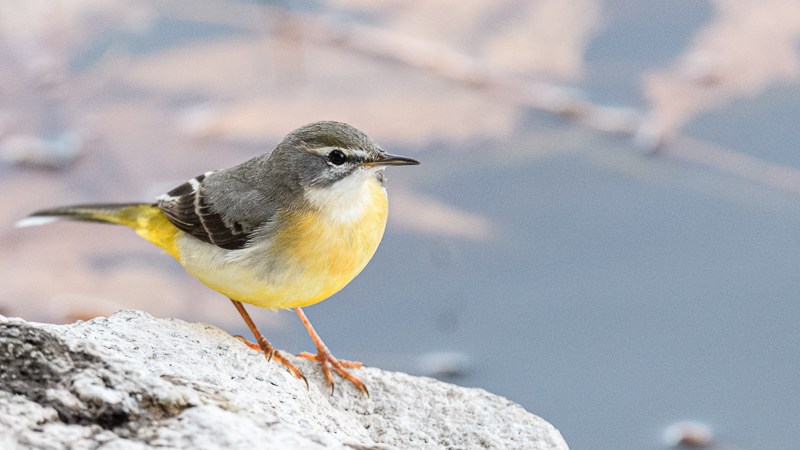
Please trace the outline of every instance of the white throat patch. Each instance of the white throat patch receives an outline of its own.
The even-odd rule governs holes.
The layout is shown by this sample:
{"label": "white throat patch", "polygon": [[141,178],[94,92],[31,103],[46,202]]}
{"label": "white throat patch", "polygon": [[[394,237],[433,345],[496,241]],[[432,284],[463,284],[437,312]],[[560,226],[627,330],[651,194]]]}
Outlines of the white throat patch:
{"label": "white throat patch", "polygon": [[331,220],[340,223],[351,223],[359,219],[370,204],[371,196],[370,182],[378,184],[374,177],[377,171],[384,168],[362,168],[327,188],[310,188],[305,191],[305,198],[316,208]]}

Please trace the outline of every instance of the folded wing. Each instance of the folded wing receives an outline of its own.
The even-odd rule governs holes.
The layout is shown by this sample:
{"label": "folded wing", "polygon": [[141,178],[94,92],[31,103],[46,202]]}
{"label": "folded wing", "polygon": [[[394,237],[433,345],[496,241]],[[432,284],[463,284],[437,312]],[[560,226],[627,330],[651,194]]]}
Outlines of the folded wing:
{"label": "folded wing", "polygon": [[203,241],[225,249],[232,250],[244,248],[247,244],[254,230],[252,226],[246,226],[221,205],[210,204],[207,199],[205,182],[206,178],[215,172],[209,172],[192,179],[158,198],[157,204],[170,222],[180,229]]}

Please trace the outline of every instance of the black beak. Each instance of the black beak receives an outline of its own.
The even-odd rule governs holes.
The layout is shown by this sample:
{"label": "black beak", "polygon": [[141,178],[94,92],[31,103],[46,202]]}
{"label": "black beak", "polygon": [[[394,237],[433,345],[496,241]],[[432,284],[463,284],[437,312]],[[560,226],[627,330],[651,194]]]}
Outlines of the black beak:
{"label": "black beak", "polygon": [[386,153],[379,156],[377,161],[370,163],[378,166],[399,165],[418,165],[422,164],[418,161],[410,158]]}

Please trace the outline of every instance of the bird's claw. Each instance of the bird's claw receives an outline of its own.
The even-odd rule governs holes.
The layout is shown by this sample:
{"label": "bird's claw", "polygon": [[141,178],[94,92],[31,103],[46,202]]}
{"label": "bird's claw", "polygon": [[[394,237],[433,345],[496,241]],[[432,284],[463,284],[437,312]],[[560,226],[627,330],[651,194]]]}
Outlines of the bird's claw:
{"label": "bird's claw", "polygon": [[323,349],[318,348],[318,353],[314,355],[304,351],[296,356],[315,361],[322,365],[323,372],[331,389],[331,396],[334,392],[334,386],[333,377],[330,369],[333,368],[341,376],[352,383],[369,397],[369,393],[364,383],[359,379],[348,372],[345,368],[360,368],[365,366],[362,363],[353,361],[339,360],[333,356],[327,348]]}
{"label": "bird's claw", "polygon": [[262,351],[261,347],[257,344],[251,342],[247,340],[247,339],[240,335],[234,335],[233,337],[239,340],[245,344],[245,345],[254,350],[258,351]]}
{"label": "bird's claw", "polygon": [[268,361],[274,359],[284,365],[295,377],[304,381],[308,390],[309,386],[308,381],[301,371],[267,343],[268,347],[267,352],[259,345],[251,342],[239,335],[232,336],[238,339],[244,343],[245,345],[254,350],[264,352]]}

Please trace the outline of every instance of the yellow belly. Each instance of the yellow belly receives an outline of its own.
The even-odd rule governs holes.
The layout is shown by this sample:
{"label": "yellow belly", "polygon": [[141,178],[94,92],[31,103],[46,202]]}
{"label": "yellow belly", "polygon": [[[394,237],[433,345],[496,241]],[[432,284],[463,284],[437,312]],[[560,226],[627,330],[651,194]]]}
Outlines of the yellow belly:
{"label": "yellow belly", "polygon": [[280,213],[276,218],[282,229],[268,241],[240,250],[226,250],[200,241],[176,228],[159,212],[153,213],[136,228],[137,233],[175,257],[187,271],[212,289],[230,298],[267,309],[291,308],[316,303],[336,293],[360,273],[374,254],[383,235],[387,219],[388,205],[385,191],[375,180],[370,180],[365,205],[353,220],[341,221],[323,211],[313,209]]}

